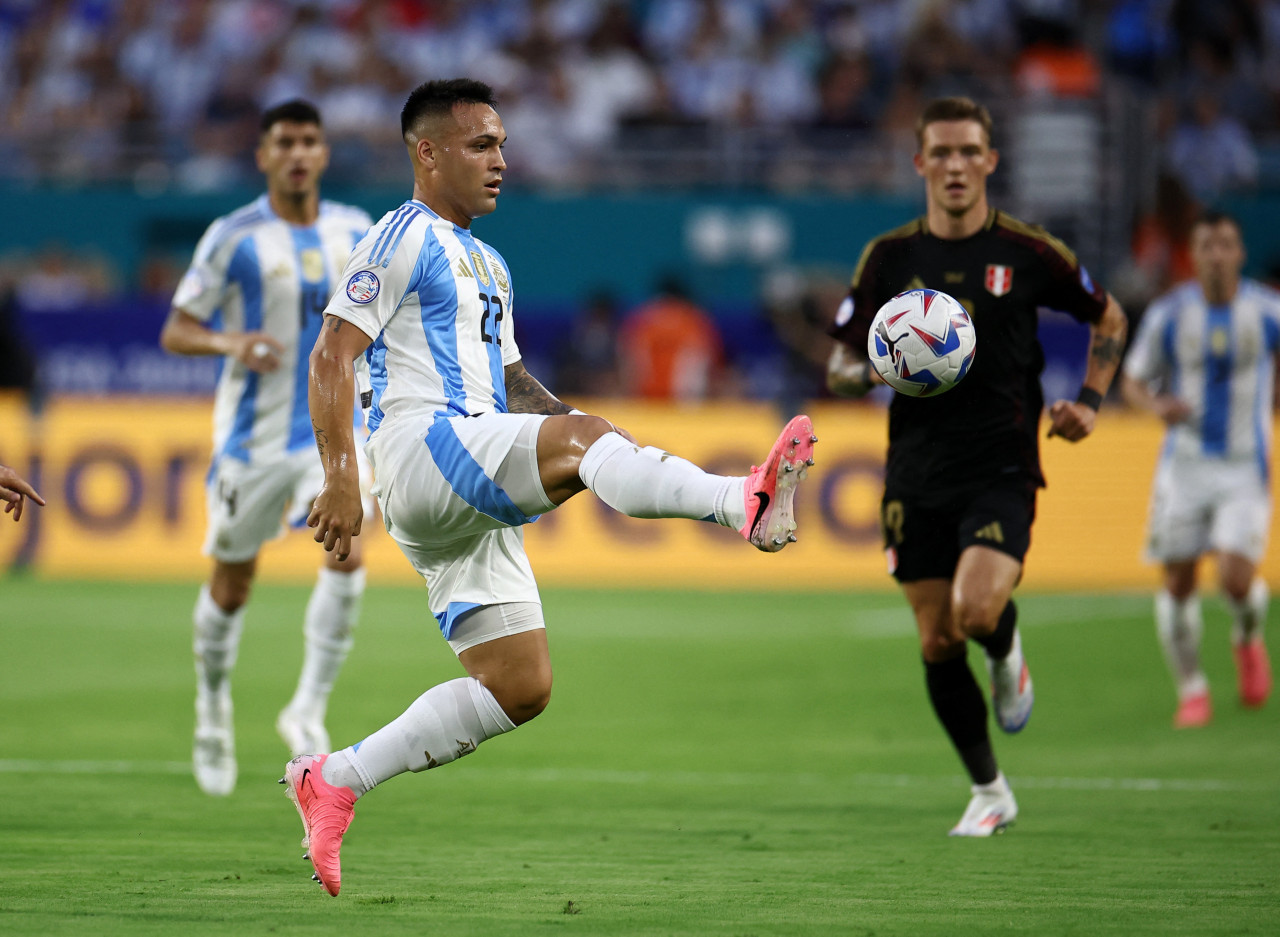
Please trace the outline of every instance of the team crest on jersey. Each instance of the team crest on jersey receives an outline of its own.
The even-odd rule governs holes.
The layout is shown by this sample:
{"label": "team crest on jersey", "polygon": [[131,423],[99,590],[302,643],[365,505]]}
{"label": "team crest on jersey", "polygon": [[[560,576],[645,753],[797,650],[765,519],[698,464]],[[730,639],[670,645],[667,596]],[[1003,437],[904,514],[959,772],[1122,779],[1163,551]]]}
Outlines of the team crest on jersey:
{"label": "team crest on jersey", "polygon": [[509,292],[509,282],[502,266],[492,256],[487,254],[486,257],[492,270],[494,280],[498,289],[504,293]]}
{"label": "team crest on jersey", "polygon": [[380,290],[380,281],[374,273],[366,270],[357,272],[350,277],[346,286],[346,293],[352,301],[361,304],[366,304],[373,301],[377,296]]}
{"label": "team crest on jersey", "polygon": [[470,256],[473,263],[476,274],[482,285],[487,288],[490,284],[490,278],[482,257],[477,251],[470,251]]}
{"label": "team crest on jersey", "polygon": [[317,248],[307,248],[300,253],[301,271],[303,281],[310,283],[317,283],[323,281],[325,274],[324,259],[321,250]]}
{"label": "team crest on jersey", "polygon": [[986,288],[993,296],[1000,297],[1005,295],[1012,289],[1013,269],[1008,266],[991,264],[986,267],[984,284]]}

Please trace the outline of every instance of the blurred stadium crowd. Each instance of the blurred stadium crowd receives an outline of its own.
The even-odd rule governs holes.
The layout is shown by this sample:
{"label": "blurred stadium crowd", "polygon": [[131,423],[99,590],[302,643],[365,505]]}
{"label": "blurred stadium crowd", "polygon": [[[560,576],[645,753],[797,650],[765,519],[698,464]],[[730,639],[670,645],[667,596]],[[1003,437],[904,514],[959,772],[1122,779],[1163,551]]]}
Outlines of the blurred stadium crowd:
{"label": "blurred stadium crowd", "polygon": [[[1047,226],[1070,243],[1135,316],[1155,294],[1191,274],[1184,239],[1199,205],[1280,186],[1280,0],[171,0],[0,0],[0,190],[118,189],[159,200],[259,190],[252,153],[260,111],[289,97],[304,96],[320,107],[333,150],[325,191],[396,190],[408,180],[397,116],[408,89],[428,78],[470,75],[499,89],[513,190],[578,194],[658,191],[918,196],[921,185],[911,166],[915,119],[923,102],[938,95],[969,94],[994,110],[1004,167],[992,180],[996,204]],[[758,340],[735,324],[735,346],[706,326],[697,349],[701,371],[666,379],[697,394],[801,395],[818,392],[826,322],[857,254],[838,272],[760,271]],[[65,321],[40,315],[94,307],[161,316],[189,252],[150,244],[134,270],[71,238],[60,243],[30,243],[0,256],[0,317],[6,334],[65,334]],[[585,361],[561,361],[565,392],[640,393],[642,366],[617,358],[616,333],[643,310],[585,290],[576,308],[559,311]],[[213,373],[176,374],[154,347],[150,317],[136,339],[154,355],[143,370],[160,376],[124,386],[205,387]],[[51,388],[118,387],[76,355],[44,361]],[[690,313],[656,286],[646,316],[657,348],[673,320]],[[768,390],[746,385],[744,354],[785,347]],[[31,355],[0,348],[0,371],[32,381]],[[716,299],[687,286],[695,304],[715,307]]]}
{"label": "blurred stadium crowd", "polygon": [[[1120,83],[1144,97],[1169,167],[1200,198],[1257,181],[1259,141],[1280,130],[1280,0],[284,0],[3,0],[0,4],[0,175],[25,180],[89,181],[131,179],[143,187],[206,191],[255,180],[248,154],[259,110],[290,96],[310,97],[324,114],[336,150],[331,182],[370,184],[402,176],[402,156],[395,143],[398,110],[408,88],[427,78],[471,74],[498,87],[514,154],[512,176],[554,186],[658,182],[801,184],[819,174],[830,185],[911,187],[901,160],[921,100],[961,92],[995,105],[1026,97],[1094,99]],[[858,155],[859,166],[832,172],[832,155]]]}

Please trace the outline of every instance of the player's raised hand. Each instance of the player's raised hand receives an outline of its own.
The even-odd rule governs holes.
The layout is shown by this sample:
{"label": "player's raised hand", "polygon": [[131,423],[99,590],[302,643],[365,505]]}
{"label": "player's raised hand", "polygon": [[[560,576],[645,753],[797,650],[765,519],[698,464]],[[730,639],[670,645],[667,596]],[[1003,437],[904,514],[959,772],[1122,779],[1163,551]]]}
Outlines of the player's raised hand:
{"label": "player's raised hand", "polygon": [[20,476],[13,469],[0,465],[0,500],[5,501],[4,513],[12,513],[13,521],[17,522],[22,515],[25,498],[29,497],[36,503],[42,506],[46,504],[44,500],[27,481]]}
{"label": "player's raised hand", "polygon": [[352,490],[351,485],[340,482],[333,484],[326,482],[314,502],[306,522],[309,527],[317,528],[313,539],[323,544],[326,551],[335,553],[339,560],[345,560],[351,552],[352,540],[361,530],[363,511],[358,485]]}
{"label": "player's raised hand", "polygon": [[1088,436],[1093,430],[1097,413],[1092,407],[1082,403],[1058,399],[1050,408],[1049,413],[1051,424],[1047,434],[1048,437],[1058,436],[1071,442],[1077,442]]}
{"label": "player's raised hand", "polygon": [[250,370],[256,373],[269,373],[280,367],[280,356],[284,351],[284,346],[278,341],[267,333],[255,331],[240,334],[237,345],[235,357]]}

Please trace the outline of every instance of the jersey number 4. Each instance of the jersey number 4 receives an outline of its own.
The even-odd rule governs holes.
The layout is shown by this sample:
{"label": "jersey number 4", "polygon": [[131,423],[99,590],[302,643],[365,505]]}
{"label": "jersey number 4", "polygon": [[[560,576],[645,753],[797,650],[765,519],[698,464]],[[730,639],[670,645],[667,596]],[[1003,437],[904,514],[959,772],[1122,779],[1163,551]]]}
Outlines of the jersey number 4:
{"label": "jersey number 4", "polygon": [[[490,295],[480,294],[479,298],[484,306],[481,322],[481,338],[486,343],[501,345],[500,326],[504,314],[501,299],[498,295]],[[489,326],[489,321],[491,314],[493,331],[490,335]]]}

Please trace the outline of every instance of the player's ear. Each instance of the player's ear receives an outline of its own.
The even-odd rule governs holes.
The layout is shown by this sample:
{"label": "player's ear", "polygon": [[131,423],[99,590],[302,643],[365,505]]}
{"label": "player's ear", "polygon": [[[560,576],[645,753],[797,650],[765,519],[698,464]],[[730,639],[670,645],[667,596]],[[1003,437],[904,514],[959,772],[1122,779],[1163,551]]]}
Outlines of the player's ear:
{"label": "player's ear", "polygon": [[414,148],[418,161],[427,167],[434,168],[435,162],[435,149],[434,145],[430,139],[423,137],[415,141]]}
{"label": "player's ear", "polygon": [[987,161],[987,171],[988,175],[994,172],[998,165],[999,161],[999,151],[993,148],[989,150]]}
{"label": "player's ear", "polygon": [[925,175],[924,160],[923,154],[917,150],[913,157],[913,164],[918,175],[922,177]]}
{"label": "player's ear", "polygon": [[256,167],[259,171],[264,173],[267,171],[265,146],[264,141],[260,138],[259,142],[254,151]]}

